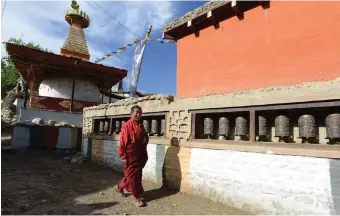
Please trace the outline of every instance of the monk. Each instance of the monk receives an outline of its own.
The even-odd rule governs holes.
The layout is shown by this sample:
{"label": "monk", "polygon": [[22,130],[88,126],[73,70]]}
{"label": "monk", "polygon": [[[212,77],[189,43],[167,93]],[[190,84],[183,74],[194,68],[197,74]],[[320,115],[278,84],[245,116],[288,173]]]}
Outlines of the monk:
{"label": "monk", "polygon": [[115,191],[121,195],[125,197],[124,190],[132,193],[134,202],[136,206],[141,207],[145,205],[144,201],[141,197],[141,195],[144,191],[142,184],[142,170],[145,166],[148,159],[147,150],[147,145],[149,141],[149,138],[143,126],[140,122],[142,115],[142,111],[141,107],[137,106],[133,106],[131,109],[131,118],[123,126],[121,130],[119,147],[118,149],[118,153],[121,158],[123,162],[124,174],[124,178],[120,181],[119,185],[115,186]]}

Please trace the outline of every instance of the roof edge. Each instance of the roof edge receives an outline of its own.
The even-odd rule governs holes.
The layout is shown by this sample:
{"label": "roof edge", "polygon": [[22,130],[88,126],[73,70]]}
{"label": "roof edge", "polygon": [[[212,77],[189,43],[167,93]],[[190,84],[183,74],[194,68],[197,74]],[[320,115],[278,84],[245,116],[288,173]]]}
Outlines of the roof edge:
{"label": "roof edge", "polygon": [[14,43],[5,42],[5,48],[8,54],[8,50],[7,45],[13,46],[15,47],[27,49],[37,52],[44,53],[49,56],[56,56],[60,58],[72,59],[76,60],[85,64],[91,65],[95,65],[103,68],[107,68],[114,69],[118,70],[123,73],[127,73],[125,74],[127,75],[128,70],[115,67],[110,66],[106,66],[102,64],[98,64],[90,61],[88,61],[78,58],[75,57],[62,55],[56,54],[52,52],[48,52],[41,50],[33,48],[28,47],[23,45],[14,44]]}
{"label": "roof edge", "polygon": [[215,0],[211,1],[210,1],[195,9],[187,13],[183,16],[176,19],[165,25],[165,26],[163,29],[163,33],[167,34],[166,33],[188,22],[189,21],[205,14],[212,10],[216,9],[232,2],[237,2],[234,0],[214,1]]}

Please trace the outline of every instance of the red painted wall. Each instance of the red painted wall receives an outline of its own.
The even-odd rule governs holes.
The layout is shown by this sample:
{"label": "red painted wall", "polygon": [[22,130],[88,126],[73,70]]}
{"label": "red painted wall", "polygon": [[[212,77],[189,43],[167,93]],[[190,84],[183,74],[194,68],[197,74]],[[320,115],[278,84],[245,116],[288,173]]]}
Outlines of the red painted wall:
{"label": "red painted wall", "polygon": [[219,30],[211,27],[200,31],[200,35],[196,38],[193,34],[178,41],[177,54],[177,96],[192,97],[217,93],[228,93],[272,86],[289,85],[312,81],[330,80],[340,77],[340,2],[272,2],[269,9],[258,7],[244,13],[244,19],[240,20],[236,17],[221,22]]}

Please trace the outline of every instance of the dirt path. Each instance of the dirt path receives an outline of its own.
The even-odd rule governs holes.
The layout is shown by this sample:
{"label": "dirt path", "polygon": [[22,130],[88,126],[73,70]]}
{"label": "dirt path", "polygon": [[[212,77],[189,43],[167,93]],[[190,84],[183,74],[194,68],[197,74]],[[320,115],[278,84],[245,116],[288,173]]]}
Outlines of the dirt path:
{"label": "dirt path", "polygon": [[174,194],[170,191],[157,189],[154,184],[147,182],[143,183],[146,191],[145,198],[148,202],[148,207],[138,208],[131,204],[131,197],[123,198],[115,194],[112,187],[119,181],[122,176],[110,169],[86,162],[82,164],[72,164],[64,162],[65,154],[43,150],[31,150],[27,150],[18,152],[10,152],[2,150],[2,214],[111,214],[169,214],[248,214],[246,212],[223,205],[197,196],[193,196],[181,193]]}

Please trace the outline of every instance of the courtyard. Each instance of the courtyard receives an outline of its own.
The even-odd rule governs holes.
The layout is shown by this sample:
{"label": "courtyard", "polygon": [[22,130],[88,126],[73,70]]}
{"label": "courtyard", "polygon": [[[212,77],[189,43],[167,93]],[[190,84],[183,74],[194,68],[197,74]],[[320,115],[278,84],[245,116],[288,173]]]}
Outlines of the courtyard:
{"label": "courtyard", "polygon": [[134,215],[165,214],[169,215],[176,214],[233,214],[231,215],[250,214],[247,212],[237,209],[196,196],[186,194],[181,192],[177,193],[170,190],[160,189],[152,183],[148,182],[143,182],[146,191],[144,197],[148,204],[146,207],[140,208],[134,206],[131,201],[131,197],[121,197],[114,193],[113,187],[122,178],[122,174],[116,172],[111,169],[94,164],[88,161],[81,164],[73,164],[63,161],[68,154],[54,151],[42,150],[28,149],[16,151],[6,149],[6,144],[9,140],[2,139],[2,208],[2,214],[66,214],[70,215],[75,214],[89,214]]}

